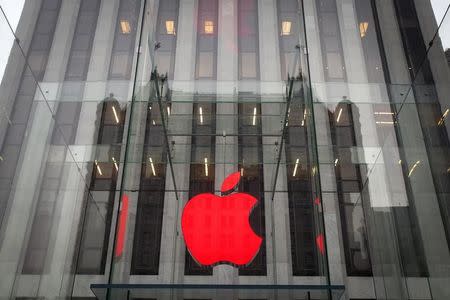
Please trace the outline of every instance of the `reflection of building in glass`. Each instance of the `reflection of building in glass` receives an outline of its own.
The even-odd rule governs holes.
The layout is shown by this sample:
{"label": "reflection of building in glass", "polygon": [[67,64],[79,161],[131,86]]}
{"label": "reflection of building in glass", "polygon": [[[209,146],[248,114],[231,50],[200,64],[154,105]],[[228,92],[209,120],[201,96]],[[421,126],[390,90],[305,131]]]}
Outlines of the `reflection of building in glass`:
{"label": "reflection of building in glass", "polygon": [[[342,299],[402,299],[450,299],[450,153],[449,149],[450,87],[449,51],[442,49],[430,2],[407,0],[308,1],[288,0],[52,0],[26,1],[17,32],[1,38],[15,40],[0,90],[0,299],[89,299],[106,291],[105,286],[90,290],[91,284],[110,283],[107,299],[212,299]],[[234,191],[254,196],[259,201],[248,217],[248,225],[263,241],[258,252],[248,265],[237,267],[227,260],[212,266],[202,266],[187,250],[180,225],[184,205],[193,197],[203,193],[221,194],[222,181],[236,171],[242,176]],[[200,216],[191,220],[199,226],[233,227],[238,221],[231,210],[215,220]],[[209,248],[240,249],[231,233]],[[7,28],[6,20],[0,18],[0,26]],[[222,290],[221,285],[232,285],[233,289]],[[188,289],[190,283],[198,285],[196,290]],[[158,284],[158,291],[145,285]]]}

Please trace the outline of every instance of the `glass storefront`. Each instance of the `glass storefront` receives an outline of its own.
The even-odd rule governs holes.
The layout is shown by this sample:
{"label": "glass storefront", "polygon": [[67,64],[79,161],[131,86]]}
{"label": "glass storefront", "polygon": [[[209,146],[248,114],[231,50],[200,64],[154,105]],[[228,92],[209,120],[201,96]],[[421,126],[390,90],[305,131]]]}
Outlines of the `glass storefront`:
{"label": "glass storefront", "polygon": [[450,52],[448,8],[436,21],[431,2],[414,0],[68,0],[26,0],[17,29],[10,28],[7,9],[0,14],[0,38],[12,44],[0,88],[0,299],[236,299],[450,299],[450,124]]}

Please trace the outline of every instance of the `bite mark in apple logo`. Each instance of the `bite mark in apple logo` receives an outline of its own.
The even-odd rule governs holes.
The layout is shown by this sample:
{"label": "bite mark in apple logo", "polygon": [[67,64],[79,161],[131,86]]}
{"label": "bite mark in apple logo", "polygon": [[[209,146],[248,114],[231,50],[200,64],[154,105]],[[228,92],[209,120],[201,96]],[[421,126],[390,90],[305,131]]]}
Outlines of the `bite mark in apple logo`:
{"label": "bite mark in apple logo", "polygon": [[233,190],[239,182],[241,173],[237,172],[228,176],[224,181],[221,188],[222,195],[227,194],[221,197],[210,193],[205,193],[197,195],[188,201],[184,207],[181,220],[181,226],[185,243],[189,252],[196,262],[204,266],[214,265],[224,263],[240,266],[248,265],[255,258],[262,244],[262,238],[253,231],[249,222],[249,217],[252,210],[257,204],[258,200],[254,197],[245,193],[235,193]]}

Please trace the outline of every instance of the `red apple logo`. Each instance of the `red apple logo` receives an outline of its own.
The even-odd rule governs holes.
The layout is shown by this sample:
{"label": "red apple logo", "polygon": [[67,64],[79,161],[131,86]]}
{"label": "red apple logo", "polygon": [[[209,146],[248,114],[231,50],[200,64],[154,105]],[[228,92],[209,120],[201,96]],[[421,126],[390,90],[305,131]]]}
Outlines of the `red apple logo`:
{"label": "red apple logo", "polygon": [[[239,266],[248,265],[254,258],[258,252],[262,242],[262,238],[255,233],[251,227],[249,221],[249,215],[258,202],[256,198],[248,194],[242,193],[232,193],[222,197],[207,193],[196,195],[188,201],[183,210],[181,222],[182,231],[187,248],[193,258],[200,264],[206,266],[223,263],[227,263]],[[221,188],[222,194],[229,192],[236,187],[240,179],[240,173],[236,172],[227,177],[224,181]]]}

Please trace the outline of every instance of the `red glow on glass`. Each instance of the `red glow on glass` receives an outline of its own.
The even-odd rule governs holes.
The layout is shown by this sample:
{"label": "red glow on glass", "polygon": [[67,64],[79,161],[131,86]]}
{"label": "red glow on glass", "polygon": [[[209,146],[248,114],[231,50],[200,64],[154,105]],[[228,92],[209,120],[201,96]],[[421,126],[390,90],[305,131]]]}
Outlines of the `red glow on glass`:
{"label": "red glow on glass", "polygon": [[251,211],[257,203],[257,199],[248,194],[242,193],[236,193],[221,197],[213,194],[206,193],[197,195],[187,202],[184,208],[182,216],[181,225],[184,238],[188,250],[192,256],[199,264],[207,266],[219,263],[229,263],[240,266],[249,264],[254,258],[258,252],[262,242],[262,238],[257,235],[250,226],[249,217]]}
{"label": "red glow on glass", "polygon": [[314,202],[316,205],[320,205],[321,203],[320,198],[318,197],[316,197]]}
{"label": "red glow on glass", "polygon": [[316,237],[316,244],[321,254],[324,255],[325,251],[324,237],[323,234],[321,234]]}
{"label": "red glow on glass", "polygon": [[115,257],[119,257],[122,255],[124,246],[124,241],[126,230],[127,221],[128,213],[128,204],[129,200],[128,196],[124,194],[122,198],[121,207],[119,215],[118,233],[117,238],[117,242],[115,250]]}
{"label": "red glow on glass", "polygon": [[228,192],[235,188],[239,182],[240,178],[240,172],[237,172],[233,173],[226,178],[222,184],[221,188],[221,192],[223,193]]}

